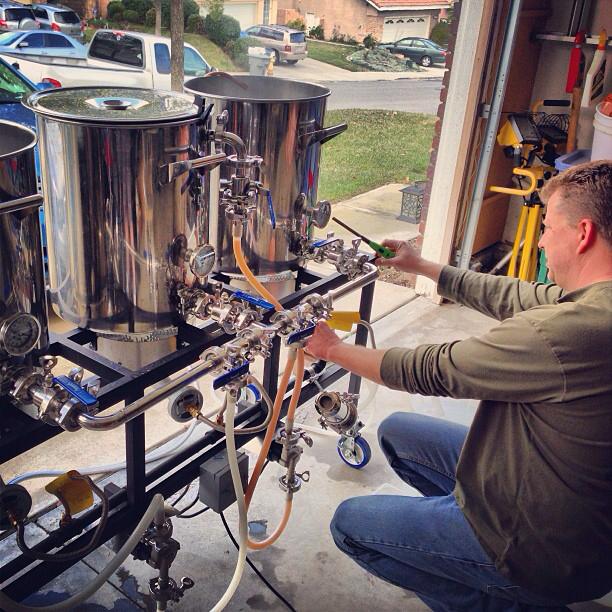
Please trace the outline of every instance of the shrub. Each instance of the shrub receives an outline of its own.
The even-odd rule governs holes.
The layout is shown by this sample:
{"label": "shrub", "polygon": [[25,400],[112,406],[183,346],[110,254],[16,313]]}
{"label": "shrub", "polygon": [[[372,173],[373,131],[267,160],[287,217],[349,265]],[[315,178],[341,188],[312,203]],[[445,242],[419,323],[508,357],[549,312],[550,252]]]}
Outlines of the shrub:
{"label": "shrub", "polygon": [[[144,23],[147,11],[153,6],[151,0],[124,0],[123,3],[124,11],[124,15],[127,20],[133,23]],[[137,15],[136,19],[131,19],[127,17],[128,11],[134,11]]]}
{"label": "shrub", "polygon": [[356,45],[357,43],[356,39],[349,35],[342,33],[335,27],[332,31],[332,35],[330,39],[333,43],[334,42],[350,45]]}
{"label": "shrub", "polygon": [[430,37],[431,40],[440,45],[446,47],[449,41],[449,23],[445,21],[444,22],[440,21],[434,27],[431,32]]}
{"label": "shrub", "polygon": [[296,18],[287,22],[286,25],[289,28],[297,29],[298,30],[305,31],[306,29],[306,25],[304,21],[300,18]]}
{"label": "shrub", "polygon": [[227,15],[223,15],[218,19],[213,19],[209,13],[204,20],[204,31],[208,38],[219,46],[224,47],[231,41],[237,40],[240,36],[240,25],[237,20]]}
{"label": "shrub", "polygon": [[244,37],[229,41],[225,48],[225,49],[237,66],[245,70],[249,68],[248,49],[250,47],[260,46],[262,44],[256,39],[248,37]]}
{"label": "shrub", "polygon": [[155,26],[156,18],[156,12],[155,8],[151,8],[146,12],[145,17],[145,25],[149,27],[153,27]]}
{"label": "shrub", "polygon": [[200,34],[204,34],[204,18],[199,15],[191,14],[187,20],[186,31],[191,33]]}
{"label": "shrub", "polygon": [[107,14],[109,19],[115,21],[119,21],[123,19],[124,9],[123,3],[117,0],[116,0],[109,3],[107,9]]}
{"label": "shrub", "polygon": [[311,28],[310,27],[309,33],[308,33],[310,37],[319,40],[324,40],[324,31],[322,25],[318,25]]}
{"label": "shrub", "polygon": [[[183,7],[185,22],[186,23],[189,17],[194,14],[199,15],[199,5],[193,0],[183,0]],[[170,28],[170,4],[171,0],[161,0],[162,16],[162,28]]]}
{"label": "shrub", "polygon": [[372,49],[378,44],[378,40],[370,33],[365,36],[363,40],[363,44],[366,49]]}
{"label": "shrub", "polygon": [[126,9],[123,14],[123,18],[130,23],[142,23],[141,19],[137,11],[129,9]]}

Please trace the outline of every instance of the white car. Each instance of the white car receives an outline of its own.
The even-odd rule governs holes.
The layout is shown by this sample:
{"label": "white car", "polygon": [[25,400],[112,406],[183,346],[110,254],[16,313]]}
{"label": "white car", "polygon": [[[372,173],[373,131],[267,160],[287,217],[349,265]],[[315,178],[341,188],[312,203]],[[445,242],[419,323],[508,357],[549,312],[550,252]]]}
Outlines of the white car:
{"label": "white car", "polygon": [[87,47],[69,36],[62,33],[38,30],[19,30],[12,32],[7,32],[0,34],[0,53],[8,52],[26,55],[50,55],[64,57],[72,57],[85,59],[87,55]]}
{"label": "white car", "polygon": [[[42,54],[21,54],[12,50],[0,51],[0,56],[13,65],[17,63],[20,71],[32,81],[49,83],[56,87],[91,86],[120,86],[171,90],[170,57],[170,39],[137,32],[110,30],[98,30],[90,43],[86,57],[61,57]],[[184,67],[185,79],[207,74],[212,68],[195,48],[185,42],[184,49]]]}

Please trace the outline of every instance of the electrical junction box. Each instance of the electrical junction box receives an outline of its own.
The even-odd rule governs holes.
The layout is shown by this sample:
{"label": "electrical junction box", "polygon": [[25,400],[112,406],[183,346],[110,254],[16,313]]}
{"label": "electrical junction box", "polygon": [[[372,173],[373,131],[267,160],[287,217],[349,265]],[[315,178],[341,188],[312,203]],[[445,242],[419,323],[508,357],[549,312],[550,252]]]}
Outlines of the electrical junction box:
{"label": "electrical junction box", "polygon": [[[200,476],[199,497],[200,501],[218,513],[223,511],[236,501],[236,496],[234,488],[227,456],[227,450],[223,450],[200,465]],[[242,452],[237,453],[239,470],[243,488],[246,491],[248,479],[248,456]]]}

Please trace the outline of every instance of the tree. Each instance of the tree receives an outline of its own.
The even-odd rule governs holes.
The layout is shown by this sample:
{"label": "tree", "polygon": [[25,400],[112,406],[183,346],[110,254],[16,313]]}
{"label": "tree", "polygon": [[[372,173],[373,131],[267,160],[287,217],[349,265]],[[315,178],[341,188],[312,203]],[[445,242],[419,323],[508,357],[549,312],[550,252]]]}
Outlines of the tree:
{"label": "tree", "polygon": [[154,7],[156,12],[155,15],[155,35],[160,36],[161,34],[162,13],[161,4],[161,0],[154,0]]}
{"label": "tree", "polygon": [[184,21],[183,0],[173,0],[171,3],[170,22],[171,28],[171,89],[174,91],[183,91],[184,73]]}
{"label": "tree", "polygon": [[207,0],[206,4],[207,10],[208,8],[208,13],[214,21],[219,21],[223,14],[224,8],[224,0]]}

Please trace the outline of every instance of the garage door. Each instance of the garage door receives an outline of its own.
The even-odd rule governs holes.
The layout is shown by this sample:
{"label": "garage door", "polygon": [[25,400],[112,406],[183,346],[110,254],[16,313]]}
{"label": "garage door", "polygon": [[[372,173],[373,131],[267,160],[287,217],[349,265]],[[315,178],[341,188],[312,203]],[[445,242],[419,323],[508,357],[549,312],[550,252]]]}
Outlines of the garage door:
{"label": "garage door", "polygon": [[382,42],[394,42],[406,36],[411,36],[428,37],[430,30],[430,15],[405,15],[407,16],[385,17],[383,27],[383,38]]}
{"label": "garage door", "polygon": [[233,17],[239,21],[242,30],[252,26],[258,24],[257,15],[257,3],[255,2],[232,3],[226,2],[223,8],[225,14]]}

